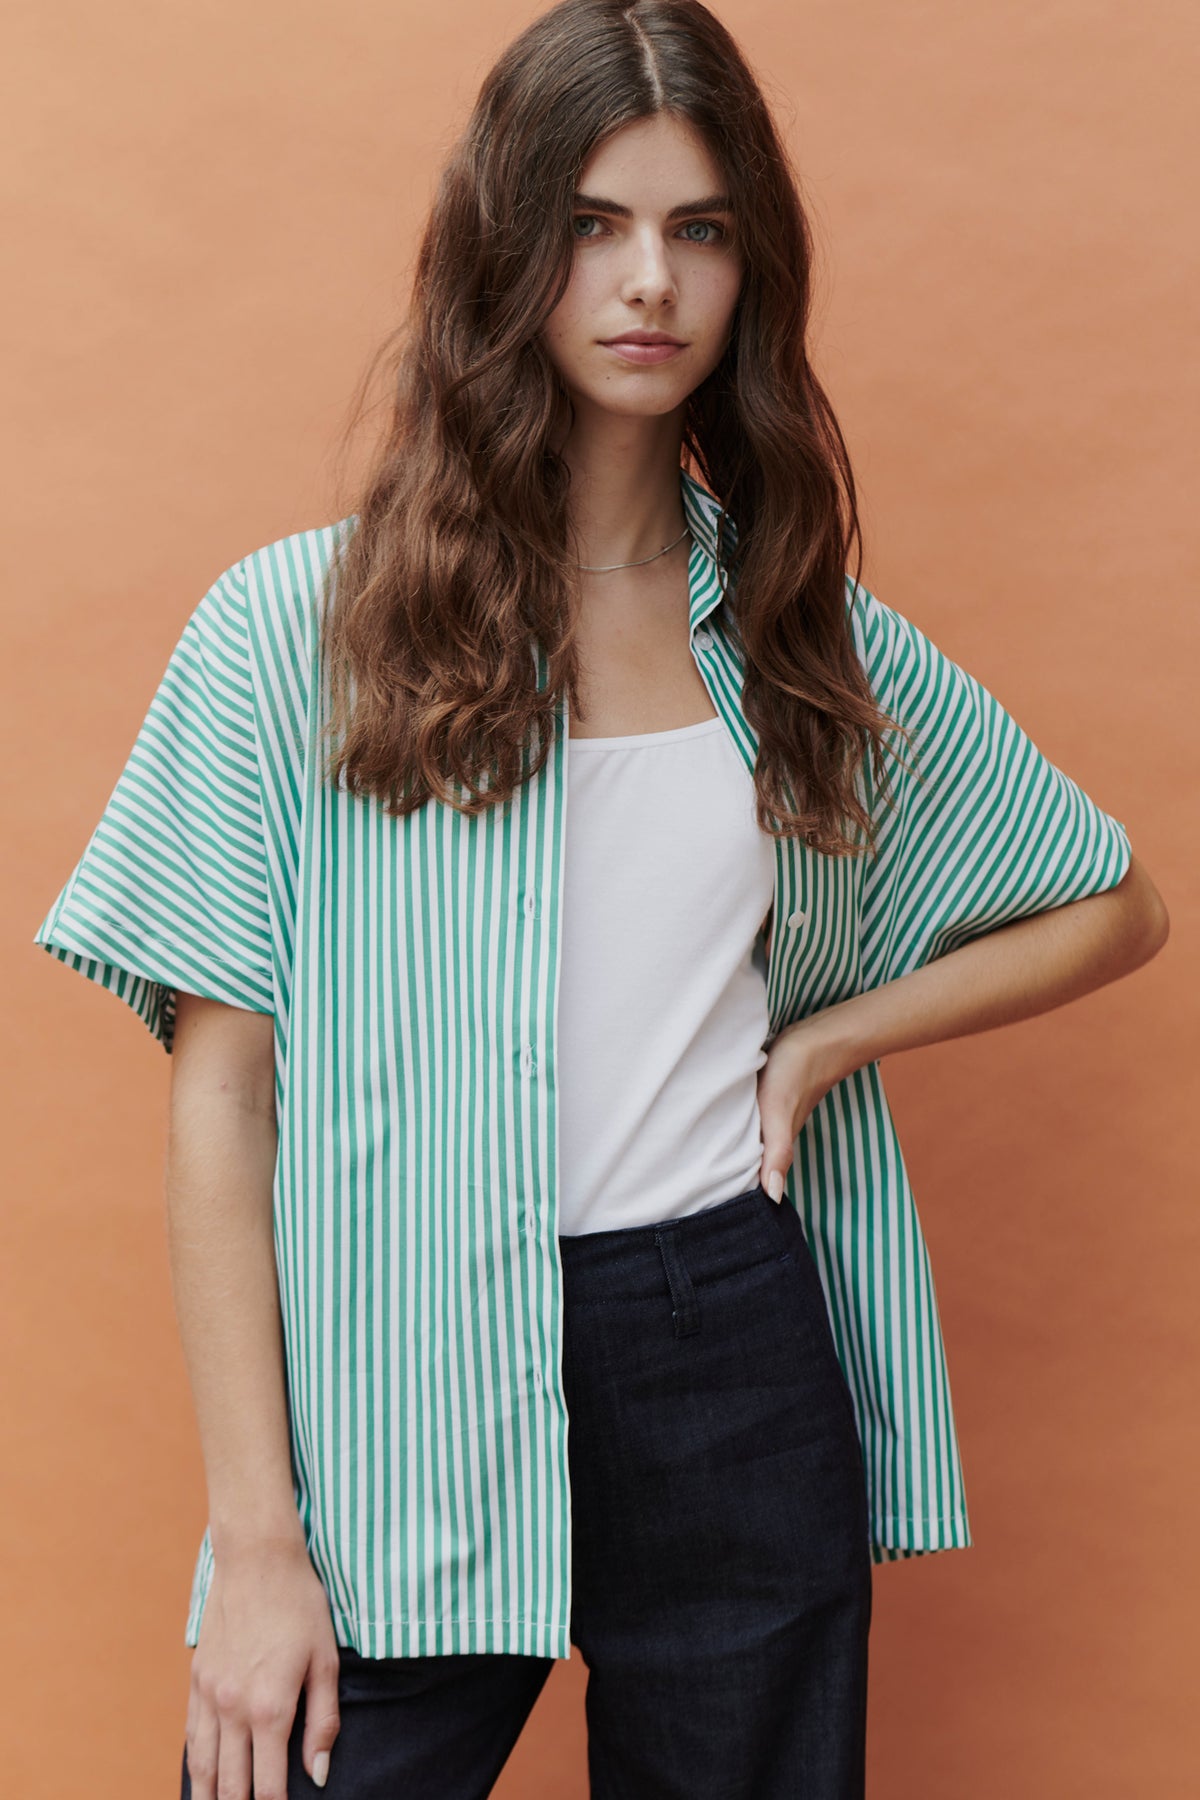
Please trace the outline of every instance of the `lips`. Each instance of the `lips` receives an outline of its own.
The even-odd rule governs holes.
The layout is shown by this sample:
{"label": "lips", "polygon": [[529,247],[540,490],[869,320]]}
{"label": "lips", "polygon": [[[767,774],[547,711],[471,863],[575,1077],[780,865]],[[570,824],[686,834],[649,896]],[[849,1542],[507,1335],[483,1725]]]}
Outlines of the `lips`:
{"label": "lips", "polygon": [[607,340],[601,340],[603,344],[611,345],[624,343],[639,344],[662,344],[683,347],[683,342],[666,333],[635,331]]}

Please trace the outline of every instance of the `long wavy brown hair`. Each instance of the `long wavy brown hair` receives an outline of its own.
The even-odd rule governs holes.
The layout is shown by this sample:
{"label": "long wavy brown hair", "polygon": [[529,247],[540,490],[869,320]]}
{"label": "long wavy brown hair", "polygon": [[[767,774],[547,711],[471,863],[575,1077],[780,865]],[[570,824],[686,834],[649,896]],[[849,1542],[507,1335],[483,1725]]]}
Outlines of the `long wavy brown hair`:
{"label": "long wavy brown hair", "polygon": [[760,738],[755,779],[759,827],[774,836],[800,835],[825,854],[857,854],[875,835],[855,782],[868,749],[877,788],[887,796],[885,733],[901,729],[879,708],[850,635],[845,586],[850,543],[863,550],[851,464],[834,412],[807,359],[813,246],[794,171],[755,78],[730,34],[699,0],[562,0],[514,39],[485,78],[467,126],[445,165],[417,255],[409,315],[378,349],[357,396],[387,361],[391,416],[332,561],[319,645],[329,696],[325,733],[328,779],[404,815],[434,797],[472,814],[503,801],[547,760],[562,690],[576,706],[578,578],[568,545],[569,468],[550,441],[571,400],[538,336],[571,277],[573,197],[582,168],[597,144],[628,123],[665,111],[691,123],[706,142],[731,194],[746,270],[725,355],[686,403],[681,463],[719,499],[735,526],[717,545],[745,661],[743,711]]}

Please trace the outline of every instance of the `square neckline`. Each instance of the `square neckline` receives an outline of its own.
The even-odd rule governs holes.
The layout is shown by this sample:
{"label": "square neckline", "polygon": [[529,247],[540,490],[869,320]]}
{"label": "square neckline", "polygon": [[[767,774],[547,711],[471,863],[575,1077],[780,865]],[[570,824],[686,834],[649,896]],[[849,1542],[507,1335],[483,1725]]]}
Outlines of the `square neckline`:
{"label": "square neckline", "polygon": [[719,713],[711,717],[690,725],[655,732],[598,737],[594,736],[568,736],[567,743],[572,752],[581,747],[598,749],[646,747],[684,740],[723,728],[724,722]]}

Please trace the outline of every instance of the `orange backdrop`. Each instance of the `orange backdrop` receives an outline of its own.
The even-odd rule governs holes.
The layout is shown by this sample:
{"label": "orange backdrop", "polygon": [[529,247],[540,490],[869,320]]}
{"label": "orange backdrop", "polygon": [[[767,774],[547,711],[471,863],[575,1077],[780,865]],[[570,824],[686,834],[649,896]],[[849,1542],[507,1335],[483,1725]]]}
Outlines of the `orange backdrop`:
{"label": "orange backdrop", "polygon": [[[869,1741],[872,1800],[1047,1800],[1195,1794],[1196,1396],[1195,903],[1196,472],[1194,88],[1181,41],[1195,29],[1185,0],[1133,8],[1113,0],[935,0],[899,7],[876,0],[732,0],[720,10],[765,80],[801,170],[822,259],[815,359],[844,426],[862,490],[867,583],[994,690],[1044,750],[1126,826],[1173,914],[1169,947],[1137,975],[1037,1020],[892,1059],[886,1075],[935,1261],[976,1546],[876,1570]],[[182,1643],[192,1565],[206,1517],[203,1472],[170,1294],[161,1190],[169,1061],[131,1014],[29,941],[102,811],[184,620],[218,572],[254,546],[336,517],[330,455],[365,359],[396,318],[435,173],[495,52],[538,8],[367,0],[91,6],[65,0],[8,22],[10,152],[2,174],[19,254],[3,294],[8,385],[7,841],[20,850],[4,862],[5,1122],[4,1787],[24,1800],[160,1800],[178,1789],[191,1652]],[[582,1660],[555,1669],[496,1792],[509,1797],[585,1796]]]}

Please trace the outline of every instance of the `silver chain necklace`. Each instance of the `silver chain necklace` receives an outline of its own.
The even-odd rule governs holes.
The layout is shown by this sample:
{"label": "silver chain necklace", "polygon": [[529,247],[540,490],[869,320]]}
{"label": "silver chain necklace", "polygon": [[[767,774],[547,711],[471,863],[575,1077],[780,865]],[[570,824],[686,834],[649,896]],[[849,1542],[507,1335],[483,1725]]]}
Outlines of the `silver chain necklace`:
{"label": "silver chain necklace", "polygon": [[576,565],[577,569],[589,572],[606,572],[632,566],[640,566],[666,553],[672,549],[688,535],[689,527],[685,526],[684,530],[679,537],[659,551],[645,558],[613,565],[596,566],[586,565]]}

